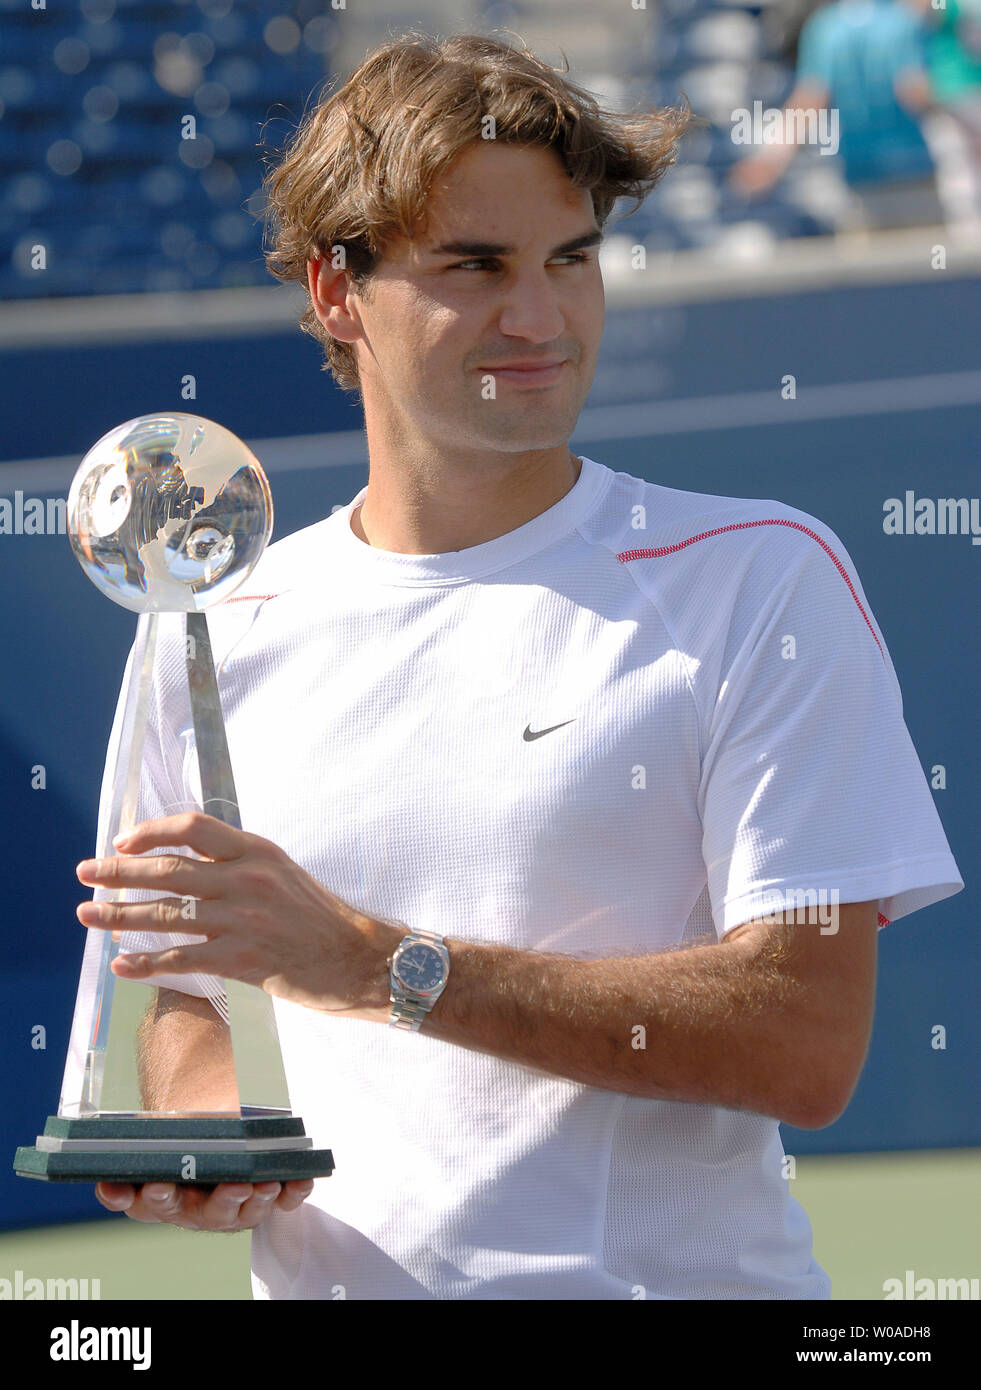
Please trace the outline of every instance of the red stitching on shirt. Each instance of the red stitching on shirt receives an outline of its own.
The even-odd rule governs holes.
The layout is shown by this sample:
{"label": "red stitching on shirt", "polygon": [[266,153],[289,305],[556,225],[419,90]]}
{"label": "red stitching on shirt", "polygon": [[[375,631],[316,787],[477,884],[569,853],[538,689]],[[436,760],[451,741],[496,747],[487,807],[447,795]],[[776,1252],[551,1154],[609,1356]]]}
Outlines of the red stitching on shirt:
{"label": "red stitching on shirt", "polygon": [[788,526],[801,531],[817,541],[830,557],[846,583],[881,652],[882,646],[842,563],[823,539],[812,530],[800,523],[782,518],[735,523],[698,534],[671,546],[626,551],[617,555],[618,560],[625,563],[638,558],[662,557],[684,548],[693,543],[712,536],[749,527],[774,524]]}
{"label": "red stitching on shirt", "polygon": [[232,603],[242,601],[258,601],[272,599],[281,595],[276,594],[262,594],[256,595],[233,596],[226,600],[225,603]]}

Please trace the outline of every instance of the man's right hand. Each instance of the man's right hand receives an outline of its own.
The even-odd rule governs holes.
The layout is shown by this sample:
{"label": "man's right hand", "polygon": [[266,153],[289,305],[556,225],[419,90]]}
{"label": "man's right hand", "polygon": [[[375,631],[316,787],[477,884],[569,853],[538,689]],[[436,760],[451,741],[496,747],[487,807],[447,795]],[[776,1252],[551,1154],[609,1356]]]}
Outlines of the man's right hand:
{"label": "man's right hand", "polygon": [[241,1183],[223,1183],[210,1188],[163,1182],[146,1183],[139,1186],[113,1182],[98,1182],[95,1187],[95,1196],[102,1206],[111,1211],[124,1211],[129,1218],[144,1223],[169,1223],[186,1229],[234,1233],[256,1227],[273,1211],[295,1211],[313,1191],[312,1179],[285,1182]]}

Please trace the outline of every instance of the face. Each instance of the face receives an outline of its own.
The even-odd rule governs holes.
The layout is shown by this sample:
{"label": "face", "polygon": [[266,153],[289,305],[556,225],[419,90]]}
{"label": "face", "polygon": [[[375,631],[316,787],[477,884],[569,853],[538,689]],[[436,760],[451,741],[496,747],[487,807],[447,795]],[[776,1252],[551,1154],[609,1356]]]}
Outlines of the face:
{"label": "face", "polygon": [[366,416],[393,438],[409,438],[446,449],[516,452],[553,448],[568,441],[592,381],[603,328],[604,298],[598,255],[600,237],[589,193],[572,185],[557,155],[547,149],[480,141],[459,155],[429,192],[425,227],[389,246],[371,281],[367,301],[340,288],[337,311],[321,318],[331,332],[355,344]]}

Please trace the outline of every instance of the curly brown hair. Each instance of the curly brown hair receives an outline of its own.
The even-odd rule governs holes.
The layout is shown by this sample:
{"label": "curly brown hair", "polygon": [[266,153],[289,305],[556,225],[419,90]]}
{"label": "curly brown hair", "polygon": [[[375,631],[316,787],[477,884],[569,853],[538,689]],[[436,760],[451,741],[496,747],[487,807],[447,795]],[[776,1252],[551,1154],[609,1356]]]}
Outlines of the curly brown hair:
{"label": "curly brown hair", "polygon": [[[270,273],[280,281],[307,284],[307,261],[322,255],[345,267],[358,294],[368,299],[370,276],[393,236],[412,237],[423,221],[425,201],[434,178],[463,150],[483,138],[555,149],[572,183],[590,192],[598,225],[602,228],[618,198],[635,198],[634,212],[676,159],[678,142],[694,119],[686,99],[677,107],[621,114],[602,109],[589,93],[531,54],[490,36],[464,35],[441,39],[410,30],[371,52],[337,92],[323,95],[303,117],[263,179],[266,224],[274,229],[270,248],[263,253]],[[322,370],[330,370],[342,389],[360,389],[354,346],[337,340],[320,324],[311,300],[299,324],[326,349]]]}

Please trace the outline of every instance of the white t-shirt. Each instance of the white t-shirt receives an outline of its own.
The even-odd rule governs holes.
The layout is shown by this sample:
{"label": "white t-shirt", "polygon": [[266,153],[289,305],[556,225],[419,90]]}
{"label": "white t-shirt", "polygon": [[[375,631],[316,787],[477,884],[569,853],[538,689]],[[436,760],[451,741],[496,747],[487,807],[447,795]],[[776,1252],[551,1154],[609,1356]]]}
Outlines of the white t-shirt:
{"label": "white t-shirt", "polygon": [[[458,938],[590,958],[661,951],[803,901],[794,894],[827,891],[826,903],[878,899],[881,925],[952,895],[964,887],[902,714],[898,678],[850,557],[823,522],[781,502],[704,495],[661,487],[585,458],[578,481],[559,502],[521,527],[482,545],[438,555],[404,555],[369,547],[349,527],[364,488],[343,510],[272,545],[239,592],[208,615],[243,826],[274,841],[331,891],[362,910]],[[777,1120],[713,1105],[649,1100],[577,1083],[428,1037],[274,1002],[292,1103],[318,1147],[331,1147],[337,1167],[297,1212],[273,1214],[252,1235],[253,1292],[258,1299],[828,1299],[831,1281],[813,1259],[810,1223],[785,1180]],[[186,704],[180,620],[168,615],[158,656],[141,815],[199,795]],[[203,994],[201,976],[159,978],[159,983]],[[160,949],[159,941],[131,935],[121,949]]]}

